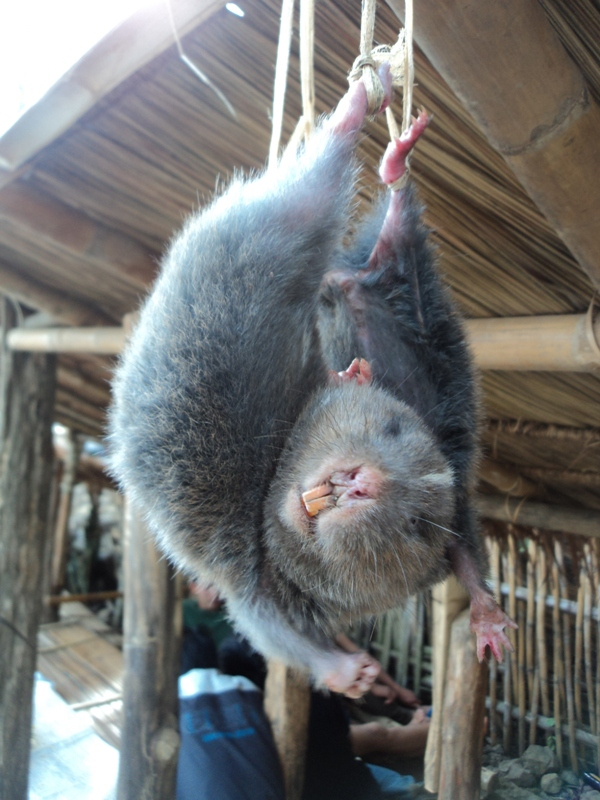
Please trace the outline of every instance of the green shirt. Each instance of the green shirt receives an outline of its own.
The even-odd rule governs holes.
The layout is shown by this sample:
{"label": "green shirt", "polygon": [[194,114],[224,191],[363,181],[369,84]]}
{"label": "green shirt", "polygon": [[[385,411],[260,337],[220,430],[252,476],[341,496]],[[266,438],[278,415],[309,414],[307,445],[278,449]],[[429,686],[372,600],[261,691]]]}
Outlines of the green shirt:
{"label": "green shirt", "polygon": [[205,626],[209,628],[217,648],[229,636],[234,635],[234,630],[229,622],[225,611],[221,609],[217,610],[204,610],[199,607],[197,601],[193,598],[188,598],[183,601],[183,626],[188,628],[193,629],[200,625]]}

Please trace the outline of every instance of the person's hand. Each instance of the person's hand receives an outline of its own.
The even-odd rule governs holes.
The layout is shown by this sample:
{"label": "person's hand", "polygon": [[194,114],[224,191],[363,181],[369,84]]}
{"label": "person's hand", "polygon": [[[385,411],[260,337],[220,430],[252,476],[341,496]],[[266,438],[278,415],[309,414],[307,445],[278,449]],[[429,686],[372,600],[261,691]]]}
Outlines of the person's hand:
{"label": "person's hand", "polygon": [[376,696],[384,699],[385,703],[389,704],[396,700],[406,707],[415,708],[420,705],[420,701],[412,691],[401,686],[392,679],[386,672],[382,670],[371,688],[371,693]]}

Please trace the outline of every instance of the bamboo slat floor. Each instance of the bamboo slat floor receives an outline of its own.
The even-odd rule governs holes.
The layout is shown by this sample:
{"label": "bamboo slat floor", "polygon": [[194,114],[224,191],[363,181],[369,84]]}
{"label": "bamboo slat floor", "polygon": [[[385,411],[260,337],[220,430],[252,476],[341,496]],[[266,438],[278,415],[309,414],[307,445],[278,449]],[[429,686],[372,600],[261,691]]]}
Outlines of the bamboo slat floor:
{"label": "bamboo slat floor", "polygon": [[38,636],[38,671],[52,683],[57,693],[76,711],[90,716],[97,733],[113,746],[118,747],[120,738],[120,718],[122,706],[123,659],[121,651],[110,641],[114,634],[111,628],[99,619],[81,603],[69,603],[60,621],[41,626]]}

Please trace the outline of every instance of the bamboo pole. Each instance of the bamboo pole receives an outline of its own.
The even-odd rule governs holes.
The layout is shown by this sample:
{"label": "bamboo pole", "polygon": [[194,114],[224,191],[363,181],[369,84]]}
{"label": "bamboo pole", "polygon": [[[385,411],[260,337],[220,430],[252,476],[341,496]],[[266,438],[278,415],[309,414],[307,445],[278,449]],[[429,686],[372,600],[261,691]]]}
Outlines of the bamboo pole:
{"label": "bamboo pole", "polygon": [[[589,315],[558,315],[543,317],[517,317],[468,320],[466,326],[469,343],[478,367],[484,370],[588,371],[600,369],[600,317],[593,321]],[[518,352],[510,352],[515,346]]]}
{"label": "bamboo pole", "polygon": [[[465,331],[477,365],[481,369],[561,371],[589,371],[600,370],[600,317],[592,324],[589,315],[558,315],[552,316],[473,319],[465,320]],[[122,351],[126,338],[122,328],[57,328],[21,329],[12,331],[9,345],[12,349],[49,352],[87,352],[117,354]]]}
{"label": "bamboo pole", "polygon": [[14,350],[22,350],[42,352],[87,352],[105,354],[118,354],[123,350],[126,339],[125,332],[122,327],[91,327],[87,328],[78,328],[18,329],[12,330],[8,345]]}

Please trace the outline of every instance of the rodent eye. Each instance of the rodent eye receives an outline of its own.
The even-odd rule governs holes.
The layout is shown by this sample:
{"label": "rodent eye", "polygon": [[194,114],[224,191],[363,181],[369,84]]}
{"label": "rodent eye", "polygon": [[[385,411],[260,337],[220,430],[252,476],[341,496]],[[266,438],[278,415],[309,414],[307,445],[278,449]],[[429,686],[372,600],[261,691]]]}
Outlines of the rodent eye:
{"label": "rodent eye", "polygon": [[384,429],[384,434],[390,436],[395,437],[399,436],[401,427],[399,417],[394,417],[390,420],[389,420]]}
{"label": "rodent eye", "polygon": [[417,526],[418,522],[417,518],[413,517],[410,517],[409,520],[409,525],[414,528],[415,527]]}

